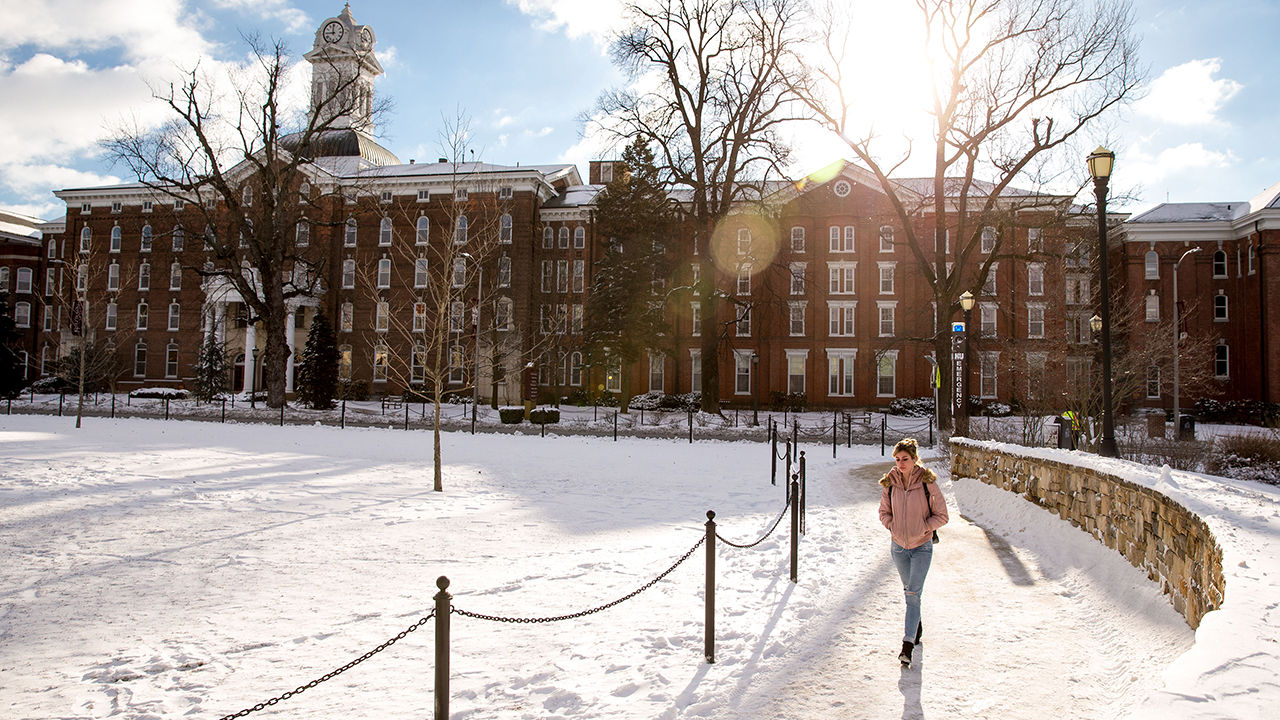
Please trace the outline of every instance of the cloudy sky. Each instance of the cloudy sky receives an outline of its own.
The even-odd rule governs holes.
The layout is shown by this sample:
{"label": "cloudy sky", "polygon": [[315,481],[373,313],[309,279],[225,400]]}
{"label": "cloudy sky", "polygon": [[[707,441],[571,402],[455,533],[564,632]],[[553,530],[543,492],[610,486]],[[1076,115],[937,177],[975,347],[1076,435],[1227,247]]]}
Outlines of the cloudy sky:
{"label": "cloudy sky", "polygon": [[[64,213],[52,190],[132,180],[124,167],[110,167],[101,160],[97,142],[123,122],[155,123],[165,118],[148,89],[196,63],[215,69],[243,63],[247,50],[241,34],[253,32],[286,40],[298,56],[310,49],[318,24],[342,10],[340,0],[25,0],[8,8],[0,49],[0,207],[50,219]],[[468,114],[477,156],[497,164],[577,162],[582,170],[596,151],[582,138],[581,113],[589,111],[600,92],[626,80],[608,61],[608,36],[618,24],[617,0],[354,0],[351,8],[357,22],[374,27],[379,58],[387,72],[376,88],[396,106],[379,130],[382,142],[402,159],[430,160],[440,155],[439,136],[445,119]],[[1280,4],[1272,0],[1133,1],[1144,61],[1152,79],[1146,97],[1116,117],[1107,132],[1085,143],[1110,142],[1118,152],[1116,182],[1141,193],[1133,211],[1161,202],[1246,200],[1280,179],[1280,155],[1275,138],[1280,116],[1280,46],[1273,41],[1280,24]],[[798,131],[796,174],[811,172],[843,155],[840,143],[816,130]],[[893,9],[900,0],[868,0],[865,23],[889,29],[911,17]],[[905,77],[911,74],[910,42],[896,42],[875,50],[899,56],[885,66]],[[890,103],[879,97],[874,106],[911,107],[912,95],[903,89]]]}

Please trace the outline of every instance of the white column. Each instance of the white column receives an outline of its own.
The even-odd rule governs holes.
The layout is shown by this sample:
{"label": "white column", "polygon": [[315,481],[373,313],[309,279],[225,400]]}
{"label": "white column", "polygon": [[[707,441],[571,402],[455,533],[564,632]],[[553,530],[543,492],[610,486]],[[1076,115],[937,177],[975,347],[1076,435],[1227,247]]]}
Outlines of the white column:
{"label": "white column", "polygon": [[244,363],[245,367],[243,392],[252,392],[255,387],[255,374],[254,351],[256,347],[256,326],[250,323],[245,330],[245,358]]}
{"label": "white column", "polygon": [[221,343],[225,342],[227,317],[227,302],[217,302],[214,306],[215,310],[212,331],[215,335],[217,342]]}
{"label": "white column", "polygon": [[290,393],[294,392],[293,372],[295,357],[295,339],[296,317],[296,310],[288,312],[286,319],[286,336],[289,353],[286,365],[286,393]]}

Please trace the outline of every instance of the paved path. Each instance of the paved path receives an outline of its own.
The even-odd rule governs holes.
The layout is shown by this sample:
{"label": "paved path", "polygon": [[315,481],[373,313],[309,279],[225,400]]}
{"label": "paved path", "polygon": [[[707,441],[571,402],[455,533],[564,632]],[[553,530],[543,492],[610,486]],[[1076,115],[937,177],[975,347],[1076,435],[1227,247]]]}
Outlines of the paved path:
{"label": "paved path", "polygon": [[[813,632],[828,634],[831,639],[771,678],[760,677],[734,706],[768,708],[757,717],[784,720],[840,718],[1000,718],[1004,720],[1056,718],[1115,718],[1123,715],[1160,683],[1160,670],[1192,644],[1193,633],[1170,608],[1132,607],[1131,598],[1108,595],[1107,583],[1092,582],[1087,567],[1061,568],[1056,561],[1046,565],[1031,546],[1014,544],[963,517],[956,509],[952,482],[944,481],[953,519],[943,530],[923,596],[925,633],[914,665],[904,669],[897,662],[903,610],[901,584],[889,558],[888,537],[876,518],[880,476],[887,465],[879,463],[850,470],[844,489],[848,539],[867,549],[868,564],[857,571],[838,612]],[[1080,532],[1082,542],[1095,542]]]}

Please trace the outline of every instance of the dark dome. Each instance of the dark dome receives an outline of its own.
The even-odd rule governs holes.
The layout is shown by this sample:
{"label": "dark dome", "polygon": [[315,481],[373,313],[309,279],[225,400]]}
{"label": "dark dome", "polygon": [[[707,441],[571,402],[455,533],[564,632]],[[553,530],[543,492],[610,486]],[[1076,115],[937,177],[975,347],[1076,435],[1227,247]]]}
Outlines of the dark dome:
{"label": "dark dome", "polygon": [[[303,156],[312,159],[323,157],[360,157],[376,166],[399,165],[400,161],[395,155],[381,146],[370,137],[359,131],[348,128],[327,130],[313,136],[307,147],[300,150]],[[302,133],[294,133],[281,138],[281,146],[293,154],[299,152]]]}

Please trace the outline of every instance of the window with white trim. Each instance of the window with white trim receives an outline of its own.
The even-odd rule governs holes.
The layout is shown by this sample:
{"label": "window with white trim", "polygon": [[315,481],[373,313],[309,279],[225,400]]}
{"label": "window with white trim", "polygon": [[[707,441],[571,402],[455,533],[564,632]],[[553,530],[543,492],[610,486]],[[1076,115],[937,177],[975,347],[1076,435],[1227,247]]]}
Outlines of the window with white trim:
{"label": "window with white trim", "polygon": [[513,306],[513,302],[511,298],[507,297],[501,297],[496,301],[495,312],[495,329],[499,331],[510,331],[512,328],[511,324],[512,320]]}
{"label": "window with white trim", "polygon": [[856,348],[848,350],[827,350],[828,366],[828,396],[837,396],[848,397],[855,395],[854,374],[854,368],[857,352]]}
{"label": "window with white trim", "polygon": [[1028,315],[1027,336],[1030,339],[1042,339],[1045,335],[1045,305],[1042,303],[1028,303],[1027,308]]}
{"label": "window with white trim", "polygon": [[803,301],[789,301],[789,335],[792,337],[803,337],[805,334],[805,310],[806,303]]}
{"label": "window with white trim", "polygon": [[351,379],[352,365],[352,346],[348,344],[339,345],[339,378],[347,380]]}
{"label": "window with white trim", "polygon": [[428,287],[429,283],[429,272],[428,257],[417,257],[414,262],[414,288],[420,289]]}
{"label": "window with white trim", "polygon": [[46,268],[46,281],[44,291],[45,296],[51,296],[55,294],[55,290],[57,283],[57,268],[53,267]]}
{"label": "window with white trim", "polygon": [[557,238],[558,236],[558,247],[561,249],[568,249],[570,245],[570,231],[568,226],[561,226],[558,231]]}
{"label": "window with white trim", "polygon": [[429,244],[430,230],[430,219],[424,215],[420,215],[415,222],[415,244],[420,246]]}
{"label": "window with white trim", "polygon": [[571,305],[570,326],[571,333],[576,334],[582,334],[583,330],[584,316],[584,305],[580,303]]}
{"label": "window with white trim", "polygon": [[457,220],[455,232],[454,244],[459,245],[468,243],[468,218],[464,215],[460,215]]}
{"label": "window with white trim", "polygon": [[[33,282],[32,280],[33,272],[31,268],[20,267],[16,269],[15,286],[15,294],[31,294]],[[119,268],[117,264],[116,288],[113,289],[118,289],[119,281]]]}
{"label": "window with white trim", "polygon": [[166,378],[173,379],[178,378],[179,368],[179,348],[176,342],[171,341],[166,348]]}
{"label": "window with white trim", "polygon": [[342,265],[341,286],[342,289],[353,289],[355,285],[356,269],[356,262],[349,258],[344,260]]}
{"label": "window with white trim", "polygon": [[575,351],[569,355],[569,386],[581,386],[583,379],[583,356],[581,352]]}
{"label": "window with white trim", "polygon": [[748,263],[739,264],[736,286],[736,294],[742,296],[751,295],[751,287],[752,265]]}
{"label": "window with white trim", "polygon": [[168,331],[178,331],[180,323],[180,303],[176,302],[171,302],[168,308]]}
{"label": "window with white trim", "polygon": [[853,262],[828,263],[829,273],[829,294],[839,294],[844,295],[855,294],[855,282],[857,263]]}
{"label": "window with white trim", "polygon": [[1228,299],[1226,295],[1220,294],[1213,297],[1214,304],[1213,315],[1215,322],[1228,322]]}
{"label": "window with white trim", "polygon": [[11,272],[10,268],[6,266],[7,267],[0,267],[0,292],[9,292],[10,276]]}
{"label": "window with white trim", "polygon": [[789,393],[796,394],[806,393],[807,350],[786,350],[788,380],[787,388]]}
{"label": "window with white trim", "polygon": [[896,325],[895,321],[896,307],[897,301],[877,301],[877,305],[879,322],[879,337],[891,337],[895,336]]}
{"label": "window with white trim", "polygon": [[1157,280],[1160,278],[1159,265],[1159,254],[1153,249],[1145,253],[1144,268],[1144,279],[1149,280]]}
{"label": "window with white trim", "polygon": [[147,350],[145,342],[140,342],[135,345],[134,372],[134,377],[145,377],[146,373],[147,357]]}
{"label": "window with white trim", "polygon": [[182,266],[178,261],[171,264],[169,289],[172,291],[176,291],[181,290],[182,270]]}
{"label": "window with white trim", "polygon": [[998,262],[993,262],[990,267],[981,290],[981,294],[987,296],[993,296],[997,294],[997,284]]}
{"label": "window with white trim", "polygon": [[426,353],[426,346],[419,344],[415,344],[411,351],[410,371],[411,370],[410,380],[412,384],[422,384],[425,379]]}
{"label": "window with white trim", "polygon": [[794,262],[789,264],[790,278],[790,295],[803,295],[806,293],[805,282],[805,275],[807,264],[800,262]]}
{"label": "window with white trim", "polygon": [[1254,245],[1250,244],[1247,250],[1247,275],[1253,275],[1256,271],[1256,249]]}
{"label": "window with white trim", "polygon": [[466,260],[463,258],[456,258],[453,263],[452,282],[452,287],[457,288],[461,288],[465,286],[466,282]]}
{"label": "window with white trim", "polygon": [[989,226],[983,228],[981,235],[980,246],[980,252],[986,254],[993,252],[995,248],[997,237],[997,232],[995,228]]}
{"label": "window with white trim", "polygon": [[501,186],[499,189],[499,199],[510,200],[513,196],[513,188],[510,186]]}
{"label": "window with white trim", "polygon": [[585,289],[585,260],[574,260],[572,266],[572,274],[571,291],[574,293],[582,293]]}
{"label": "window with white trim", "polygon": [[617,358],[612,358],[607,361],[606,368],[606,392],[617,393],[621,392],[621,361]]}
{"label": "window with white trim", "polygon": [[1226,252],[1220,249],[1213,254],[1213,275],[1214,279],[1225,279],[1227,276],[1227,256]]}
{"label": "window with white trim", "polygon": [[702,388],[702,378],[701,351],[697,349],[690,349],[690,392],[701,392]]}
{"label": "window with white trim", "polygon": [[1146,388],[1146,397],[1149,399],[1159,399],[1161,396],[1161,387],[1160,368],[1156,365],[1151,365],[1147,367]]}
{"label": "window with white trim", "polygon": [[548,293],[552,292],[553,280],[553,261],[549,260],[543,260],[541,268],[541,292]]}
{"label": "window with white trim", "polygon": [[691,337],[700,337],[701,333],[701,301],[695,300],[690,302],[691,310]]}
{"label": "window with white trim", "polygon": [[890,261],[885,262],[878,262],[879,280],[879,294],[894,294],[895,290],[895,276],[896,262]]}
{"label": "window with white trim", "polygon": [[80,236],[80,244],[79,253],[91,253],[91,229],[86,225],[82,230]]}
{"label": "window with white trim", "polygon": [[1160,301],[1159,296],[1153,293],[1145,297],[1145,322],[1155,323],[1160,321]]}
{"label": "window with white trim", "polygon": [[736,323],[736,336],[741,337],[749,337],[751,334],[751,307],[740,307],[738,310],[738,315]]}
{"label": "window with white trim", "polygon": [[750,350],[734,350],[735,372],[735,395],[750,395],[752,391],[752,381],[753,369],[751,360],[754,353]]}
{"label": "window with white trim", "polygon": [[854,320],[857,301],[828,301],[829,315],[829,337],[853,337],[855,328]]}
{"label": "window with white trim", "polygon": [[31,309],[30,303],[26,302],[16,302],[14,308],[14,320],[17,328],[29,328],[31,323],[30,317]]}
{"label": "window with white trim", "polygon": [[979,394],[983,399],[997,398],[997,378],[1000,352],[981,352],[980,356],[979,379]]}
{"label": "window with white trim", "polygon": [[740,228],[737,232],[737,255],[750,255],[752,239],[749,228]]}
{"label": "window with white trim", "polygon": [[805,229],[802,227],[793,227],[791,230],[791,251],[797,253],[805,253]]}
{"label": "window with white trim", "polygon": [[140,252],[151,252],[153,243],[153,232],[152,227],[148,224],[143,227],[141,232],[140,247]]}
{"label": "window with white trim", "polygon": [[376,303],[375,310],[375,330],[378,332],[389,332],[389,327],[390,316],[389,307],[389,302],[380,300]]}
{"label": "window with white trim", "polygon": [[886,350],[879,355],[876,365],[877,369],[877,397],[896,397],[896,363],[898,355],[898,350]]}
{"label": "window with white trim", "polygon": [[1028,253],[1034,253],[1043,252],[1043,241],[1042,230],[1039,228],[1029,228],[1027,232],[1028,234]]}
{"label": "window with white trim", "polygon": [[980,314],[981,336],[987,338],[992,338],[996,337],[997,331],[997,304],[993,303],[979,303]]}
{"label": "window with white trim", "polygon": [[310,223],[306,220],[301,220],[296,227],[296,247],[305,247],[309,246],[310,230]]}
{"label": "window with white trim", "polygon": [[569,260],[556,260],[556,293],[567,293],[569,288]]}
{"label": "window with white trim", "polygon": [[1040,296],[1044,294],[1044,277],[1045,263],[1030,263],[1027,265],[1028,275],[1028,295],[1035,296]]}
{"label": "window with white trim", "polygon": [[1215,378],[1220,379],[1224,379],[1229,377],[1229,348],[1224,342],[1215,346],[1215,357],[1214,366]]}
{"label": "window with white trim", "polygon": [[648,367],[648,388],[649,392],[665,392],[665,356],[661,353],[650,351],[648,355],[649,366]]}
{"label": "window with white trim", "polygon": [[427,303],[419,301],[414,303],[413,309],[412,332],[417,333],[426,332]]}
{"label": "window with white trim", "polygon": [[376,288],[381,289],[389,289],[391,282],[392,261],[388,258],[383,258],[378,261],[376,280]]}
{"label": "window with white trim", "polygon": [[115,226],[111,229],[109,251],[112,253],[119,253],[122,248],[122,231],[119,226]]}
{"label": "window with white trim", "polygon": [[499,236],[499,243],[504,244],[512,244],[512,219],[510,214],[504,214],[500,217]]}
{"label": "window with white trim", "polygon": [[1027,389],[1027,399],[1032,400],[1040,400],[1044,398],[1046,378],[1045,370],[1047,363],[1047,353],[1041,352],[1034,352],[1026,354],[1027,368],[1026,375]]}
{"label": "window with white trim", "polygon": [[139,302],[136,311],[136,329],[139,331],[144,331],[148,330],[148,306],[146,302]]}
{"label": "window with white trim", "polygon": [[185,247],[185,234],[184,229],[180,226],[175,226],[172,235],[172,251],[176,253],[179,252],[183,252]]}
{"label": "window with white trim", "polygon": [[585,249],[585,227],[581,226],[577,226],[574,231],[573,247],[576,249]]}
{"label": "window with white trim", "polygon": [[373,380],[376,382],[386,381],[388,376],[389,356],[389,348],[384,344],[379,344],[374,347],[373,354]]}
{"label": "window with white trim", "polygon": [[879,241],[879,249],[881,253],[890,252],[894,252],[894,227],[887,225],[880,227]]}
{"label": "window with white trim", "polygon": [[497,286],[501,288],[509,287],[511,283],[511,257],[505,255],[498,258],[497,269]]}
{"label": "window with white trim", "polygon": [[[113,262],[108,265],[107,286],[107,291],[118,291],[120,288],[120,267],[118,263]],[[21,277],[22,268],[19,271]]]}
{"label": "window with white trim", "polygon": [[342,304],[340,310],[340,332],[352,332],[354,323],[354,304],[349,301]]}
{"label": "window with white trim", "polygon": [[418,202],[430,202],[430,191],[425,189],[417,189],[416,200]]}

